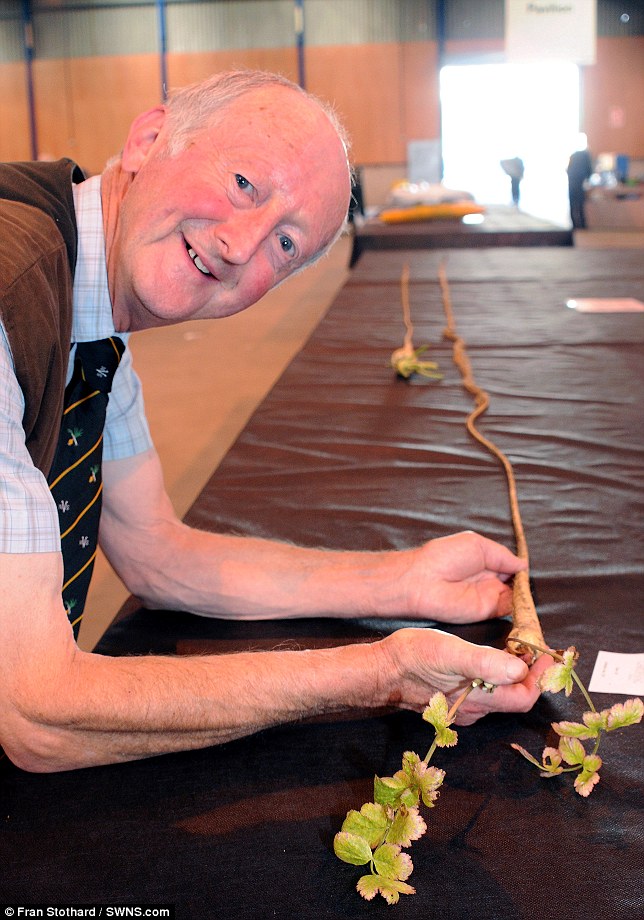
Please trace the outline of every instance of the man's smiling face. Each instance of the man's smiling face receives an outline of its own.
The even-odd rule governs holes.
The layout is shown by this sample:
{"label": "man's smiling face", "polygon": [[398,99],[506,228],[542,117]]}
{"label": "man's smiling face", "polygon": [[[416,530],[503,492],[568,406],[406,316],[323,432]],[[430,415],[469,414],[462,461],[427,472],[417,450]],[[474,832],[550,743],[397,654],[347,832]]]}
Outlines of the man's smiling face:
{"label": "man's smiling face", "polygon": [[121,170],[133,177],[122,198],[116,219],[108,207],[108,271],[116,329],[128,331],[194,319],[225,316],[241,311],[312,258],[332,240],[347,214],[351,183],[344,148],[328,118],[310,99],[286,87],[273,86],[251,91],[217,113],[208,126],[191,138],[183,151],[170,156],[164,109],[154,110],[135,122],[122,156]]}

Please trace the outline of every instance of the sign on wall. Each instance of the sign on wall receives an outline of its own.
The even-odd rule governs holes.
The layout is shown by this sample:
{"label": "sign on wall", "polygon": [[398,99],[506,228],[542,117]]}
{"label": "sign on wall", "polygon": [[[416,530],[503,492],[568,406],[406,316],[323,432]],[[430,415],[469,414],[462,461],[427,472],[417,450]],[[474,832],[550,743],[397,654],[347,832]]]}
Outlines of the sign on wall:
{"label": "sign on wall", "polygon": [[509,61],[562,60],[580,64],[594,64],[596,59],[596,0],[525,0],[505,0],[505,44],[506,56]]}

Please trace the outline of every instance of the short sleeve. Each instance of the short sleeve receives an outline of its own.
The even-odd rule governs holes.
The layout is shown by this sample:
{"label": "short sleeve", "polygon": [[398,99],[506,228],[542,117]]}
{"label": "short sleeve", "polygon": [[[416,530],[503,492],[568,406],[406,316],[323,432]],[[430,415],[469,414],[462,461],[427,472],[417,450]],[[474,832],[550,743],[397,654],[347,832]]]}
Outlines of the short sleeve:
{"label": "short sleeve", "polygon": [[14,372],[10,348],[4,330],[0,323],[0,553],[15,553],[56,552],[60,549],[58,514],[45,477],[34,465],[26,446],[22,420],[24,409],[24,398]]}
{"label": "short sleeve", "polygon": [[119,460],[146,451],[153,445],[145,413],[141,382],[133,368],[131,352],[127,346],[114,379],[108,403],[106,425],[104,435],[104,451],[103,456],[105,460]]}

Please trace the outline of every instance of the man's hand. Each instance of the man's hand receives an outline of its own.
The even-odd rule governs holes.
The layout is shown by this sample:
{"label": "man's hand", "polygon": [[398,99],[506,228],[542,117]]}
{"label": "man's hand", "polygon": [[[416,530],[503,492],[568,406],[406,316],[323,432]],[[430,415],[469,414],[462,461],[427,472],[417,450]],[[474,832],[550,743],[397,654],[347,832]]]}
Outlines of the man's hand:
{"label": "man's hand", "polygon": [[399,630],[377,644],[382,655],[379,672],[388,703],[404,708],[421,711],[435,691],[442,691],[451,704],[471,681],[478,678],[496,687],[493,692],[475,688],[460,708],[456,720],[459,724],[466,725],[491,712],[527,712],[541,694],[536,682],[543,671],[554,662],[548,655],[542,655],[530,670],[522,660],[503,651],[486,646],[479,646],[434,629],[406,628]]}
{"label": "man's hand", "polygon": [[474,622],[500,615],[500,597],[509,590],[504,583],[513,575],[526,567],[525,563],[502,545],[472,532],[464,532],[431,541],[409,554],[412,562],[407,574],[410,581],[410,615],[454,623]]}

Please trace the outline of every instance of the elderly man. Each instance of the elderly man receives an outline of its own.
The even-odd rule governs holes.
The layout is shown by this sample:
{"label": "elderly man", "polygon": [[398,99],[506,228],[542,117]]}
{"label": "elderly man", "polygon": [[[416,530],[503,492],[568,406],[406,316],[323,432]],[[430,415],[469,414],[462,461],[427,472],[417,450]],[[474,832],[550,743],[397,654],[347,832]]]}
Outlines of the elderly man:
{"label": "elderly man", "polygon": [[404,616],[461,622],[495,616],[505,583],[523,564],[508,550],[475,534],[460,534],[399,553],[334,552],[192,530],[176,518],[164,488],[159,460],[151,444],[126,343],[129,332],[191,319],[223,317],[242,310],[328,249],[342,228],[351,191],[346,146],[332,114],[297,87],[274,75],[250,72],[218,75],[135,119],[120,156],[99,176],[83,181],[70,162],[0,167],[0,257],[2,265],[0,359],[0,569],[1,573],[0,742],[15,764],[32,771],[66,770],[220,743],[275,724],[325,712],[390,705],[420,710],[437,688],[452,696],[475,676],[499,686],[493,695],[474,690],[460,714],[461,722],[470,722],[492,710],[525,711],[536,701],[539,664],[531,668],[503,651],[473,645],[435,630],[404,628],[373,644],[328,649],[182,658],[108,658],[80,651],[72,629],[84,601],[63,603],[60,590],[71,581],[63,564],[65,502],[53,498],[55,454],[64,387],[81,342],[99,338],[126,349],[114,378],[106,422],[102,479],[101,546],[128,589],[152,608],[180,609],[214,617]]}

